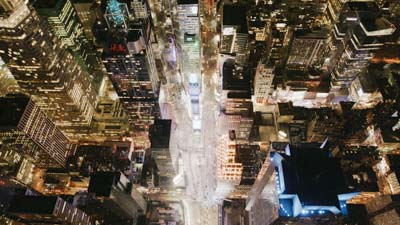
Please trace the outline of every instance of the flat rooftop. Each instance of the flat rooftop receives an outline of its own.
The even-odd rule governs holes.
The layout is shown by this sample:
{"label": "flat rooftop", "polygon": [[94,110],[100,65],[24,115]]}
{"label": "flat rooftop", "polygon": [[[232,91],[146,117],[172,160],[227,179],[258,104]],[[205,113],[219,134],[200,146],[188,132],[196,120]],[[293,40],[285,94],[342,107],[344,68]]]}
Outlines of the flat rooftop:
{"label": "flat rooftop", "polygon": [[58,16],[61,12],[61,11],[64,6],[66,2],[66,0],[36,0],[33,4],[34,7],[38,10],[39,14],[47,16]]}
{"label": "flat rooftop", "polygon": [[320,149],[320,143],[304,143],[297,146],[290,146],[290,152],[291,156],[283,155],[281,156],[285,159],[282,162],[284,179],[286,188],[284,194],[298,194],[300,200],[304,205],[339,206],[337,195],[348,192],[345,183],[344,177],[341,170],[339,160],[334,158],[330,158],[327,149]]}
{"label": "flat rooftop", "polygon": [[194,4],[198,4],[198,0],[178,0],[177,3],[178,1],[178,5],[185,5]]}
{"label": "flat rooftop", "polygon": [[247,20],[246,16],[247,8],[246,6],[237,4],[233,5],[228,4],[224,4],[223,9],[223,25],[226,26],[235,26],[239,27],[238,32],[241,33],[247,33],[248,31]]}
{"label": "flat rooftop", "polygon": [[223,66],[222,85],[223,90],[233,90],[250,91],[250,84],[249,80],[245,77],[243,75],[241,72],[236,70],[235,60],[233,59],[228,59],[224,62]]}
{"label": "flat rooftop", "polygon": [[0,111],[0,129],[6,129],[10,127],[16,127],[18,124],[30,99],[26,95],[20,94],[9,94],[5,96],[0,98]]}
{"label": "flat rooftop", "polygon": [[90,179],[88,190],[89,193],[95,193],[96,196],[109,197],[111,193],[112,187],[116,178],[117,173],[111,172],[97,172],[99,173],[95,173],[91,174]]}
{"label": "flat rooftop", "polygon": [[171,125],[172,121],[170,120],[155,120],[153,125],[151,127],[149,132],[149,136],[152,148],[169,148],[170,137],[171,131]]}
{"label": "flat rooftop", "polygon": [[379,11],[379,7],[378,6],[375,2],[376,1],[367,0],[365,1],[351,1],[347,2],[347,3],[349,7],[352,11]]}
{"label": "flat rooftop", "polygon": [[385,18],[382,17],[360,16],[360,20],[363,27],[366,31],[370,33],[374,36],[379,36],[390,35],[396,30],[395,26],[391,23]]}
{"label": "flat rooftop", "polygon": [[16,213],[37,214],[52,214],[54,210],[56,201],[57,201],[57,197],[55,196],[19,196],[21,197],[17,197],[11,201],[10,207],[8,208],[8,212],[11,213]]}

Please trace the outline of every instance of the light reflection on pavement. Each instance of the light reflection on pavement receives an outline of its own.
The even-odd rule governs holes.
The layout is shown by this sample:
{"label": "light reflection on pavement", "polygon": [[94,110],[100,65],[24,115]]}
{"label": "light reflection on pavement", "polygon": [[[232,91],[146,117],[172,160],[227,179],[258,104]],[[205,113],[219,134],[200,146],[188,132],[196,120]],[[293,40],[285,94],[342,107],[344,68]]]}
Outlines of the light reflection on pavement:
{"label": "light reflection on pavement", "polygon": [[[213,197],[216,186],[216,159],[215,152],[216,140],[219,135],[218,122],[218,105],[215,96],[216,85],[214,81],[213,77],[217,71],[216,67],[217,45],[215,41],[215,26],[211,27],[213,15],[206,15],[203,22],[202,31],[202,42],[203,60],[202,65],[203,69],[202,80],[202,93],[200,99],[200,105],[202,130],[195,132],[192,127],[192,121],[190,117],[188,108],[191,105],[187,103],[188,96],[183,90],[179,72],[168,68],[164,68],[164,72],[168,80],[167,84],[162,85],[161,90],[164,96],[160,101],[161,112],[164,119],[172,119],[171,137],[170,146],[171,156],[176,168],[180,157],[182,164],[181,166],[184,172],[186,192],[185,194],[168,193],[167,196],[158,196],[159,199],[170,200],[175,199],[183,203],[185,215],[185,223],[189,225],[203,225],[207,224],[218,225],[218,208],[216,202]],[[160,22],[156,22],[156,32],[164,34],[168,33]],[[163,7],[154,2],[152,7],[157,14],[161,13]],[[160,41],[162,47],[167,48],[165,44],[170,37],[165,37],[164,41]],[[176,52],[162,50],[159,52]],[[164,56],[164,58],[174,58],[172,57]]]}

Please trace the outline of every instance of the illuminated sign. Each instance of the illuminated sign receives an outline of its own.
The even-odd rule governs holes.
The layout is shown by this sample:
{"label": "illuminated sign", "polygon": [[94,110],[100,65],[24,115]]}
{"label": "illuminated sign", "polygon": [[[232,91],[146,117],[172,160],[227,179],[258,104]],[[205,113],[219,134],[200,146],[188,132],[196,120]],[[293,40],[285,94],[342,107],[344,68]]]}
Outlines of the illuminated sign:
{"label": "illuminated sign", "polygon": [[198,9],[198,7],[196,6],[191,6],[190,9],[190,13],[193,15],[197,15]]}
{"label": "illuminated sign", "polygon": [[196,35],[194,34],[189,34],[185,33],[184,36],[184,42],[187,43],[192,43],[196,41]]}
{"label": "illuminated sign", "polygon": [[232,27],[225,27],[227,28],[223,28],[223,35],[233,35],[234,33],[234,28]]}
{"label": "illuminated sign", "polygon": [[122,53],[126,52],[126,50],[122,44],[118,44],[114,43],[115,44],[111,44],[109,48],[109,51],[115,53]]}

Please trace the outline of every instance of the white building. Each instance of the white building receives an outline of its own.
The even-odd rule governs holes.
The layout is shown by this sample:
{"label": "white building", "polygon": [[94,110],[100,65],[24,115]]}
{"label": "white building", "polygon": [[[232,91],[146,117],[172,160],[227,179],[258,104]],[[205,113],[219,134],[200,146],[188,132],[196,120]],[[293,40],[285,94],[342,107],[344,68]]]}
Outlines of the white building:
{"label": "white building", "polygon": [[240,182],[243,168],[241,163],[235,163],[236,145],[236,141],[230,137],[226,134],[219,138],[217,145],[217,174],[218,180],[222,181],[226,181],[234,185],[238,185]]}
{"label": "white building", "polygon": [[255,103],[255,106],[260,105],[264,105],[267,101],[271,91],[271,87],[274,76],[274,67],[272,66],[268,66],[260,62],[257,67],[257,68],[254,80],[254,88],[253,103]]}

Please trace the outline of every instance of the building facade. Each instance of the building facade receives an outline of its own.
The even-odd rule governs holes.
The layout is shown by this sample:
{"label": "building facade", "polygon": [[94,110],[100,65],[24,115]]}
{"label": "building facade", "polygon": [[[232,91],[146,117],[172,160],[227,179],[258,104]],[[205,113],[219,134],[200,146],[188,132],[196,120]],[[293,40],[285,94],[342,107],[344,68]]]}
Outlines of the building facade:
{"label": "building facade", "polygon": [[68,138],[56,126],[33,100],[23,95],[7,95],[6,97],[0,98],[2,108],[8,111],[3,113],[1,127],[1,138],[2,142],[13,144],[16,148],[20,147],[22,149],[23,153],[28,155],[34,159],[38,166],[45,167],[61,167],[65,166],[66,160],[70,152],[71,147]]}
{"label": "building facade", "polygon": [[71,137],[79,137],[79,134],[86,133],[90,124],[96,102],[96,96],[91,84],[87,73],[83,72],[80,66],[73,60],[73,56],[64,48],[59,40],[52,32],[47,21],[39,17],[35,10],[28,5],[23,1],[13,1],[11,8],[4,0],[1,4],[3,9],[7,9],[0,24],[0,55],[6,63],[8,67],[22,89],[22,90],[39,99],[37,102],[48,116],[58,126]]}
{"label": "building facade", "polygon": [[125,109],[134,130],[139,131],[148,131],[149,126],[159,114],[158,98],[159,82],[157,71],[155,65],[154,56],[151,47],[152,24],[149,18],[142,19],[133,17],[132,10],[128,5],[117,1],[109,1],[104,14],[104,20],[98,22],[95,28],[95,34],[97,41],[102,44],[104,49],[102,57],[109,77],[117,93],[119,99]]}

